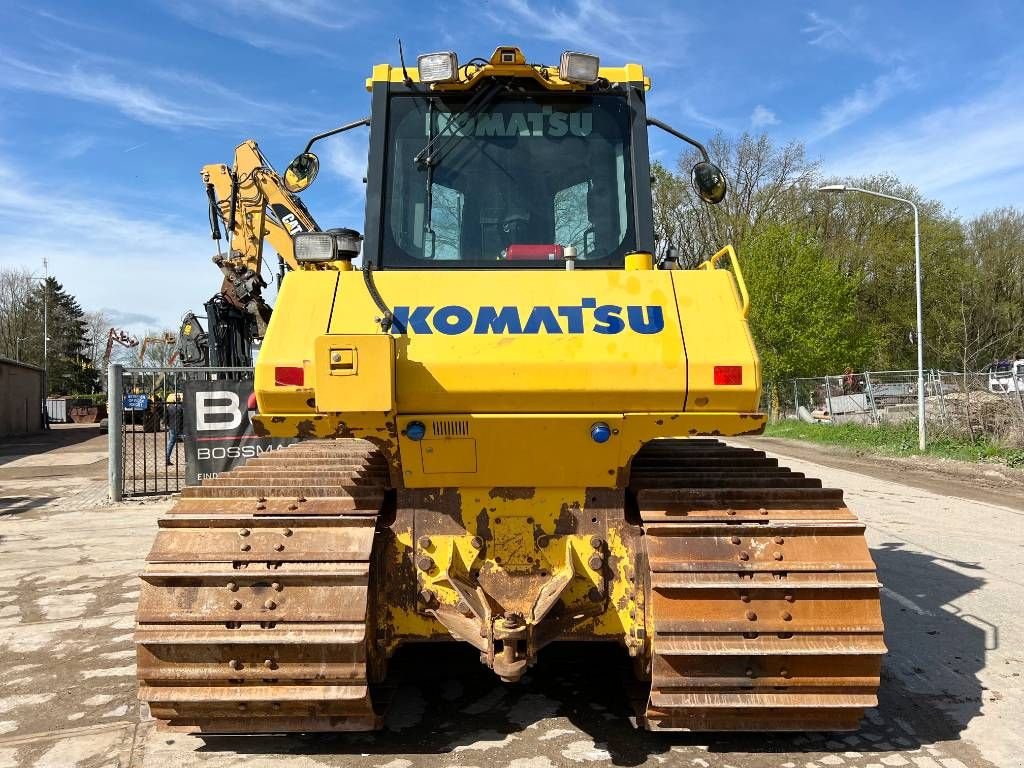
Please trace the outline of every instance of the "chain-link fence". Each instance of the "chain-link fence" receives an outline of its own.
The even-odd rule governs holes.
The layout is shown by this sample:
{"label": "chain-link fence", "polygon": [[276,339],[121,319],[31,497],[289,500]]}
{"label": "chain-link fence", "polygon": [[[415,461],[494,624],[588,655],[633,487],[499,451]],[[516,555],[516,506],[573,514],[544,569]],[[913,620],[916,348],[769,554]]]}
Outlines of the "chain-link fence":
{"label": "chain-link fence", "polygon": [[[806,421],[855,422],[868,424],[891,423],[916,419],[918,403],[918,375],[916,370],[895,371],[848,372],[839,375],[795,379],[784,382],[770,396],[769,408],[774,418],[800,418]],[[1024,374],[962,373],[926,369],[924,373],[924,398],[926,418],[929,422],[970,437],[987,436],[1010,445],[1024,444]]]}
{"label": "chain-link fence", "polygon": [[208,381],[222,379],[252,379],[253,368],[128,368],[111,364],[108,374],[108,404],[111,496],[115,501],[125,497],[179,492],[185,484],[184,423],[182,400],[185,381]]}

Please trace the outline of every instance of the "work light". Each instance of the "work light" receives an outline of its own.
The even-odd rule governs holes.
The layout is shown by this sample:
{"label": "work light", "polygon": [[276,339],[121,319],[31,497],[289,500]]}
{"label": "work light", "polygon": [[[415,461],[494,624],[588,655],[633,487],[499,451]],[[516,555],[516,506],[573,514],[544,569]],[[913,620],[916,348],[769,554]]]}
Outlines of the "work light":
{"label": "work light", "polygon": [[294,243],[295,259],[301,263],[326,262],[334,260],[337,256],[337,242],[335,236],[328,232],[310,232],[306,233],[297,233],[294,237]]}
{"label": "work light", "polygon": [[599,58],[593,55],[577,52],[567,51],[562,53],[559,68],[559,77],[565,81],[586,84],[593,84],[598,80],[599,64]]}
{"label": "work light", "polygon": [[417,60],[420,81],[424,83],[438,83],[456,80],[458,72],[458,62],[456,52],[439,52],[420,55]]}
{"label": "work light", "polygon": [[332,228],[326,232],[333,236],[335,240],[337,257],[341,259],[350,260],[355,258],[360,254],[362,237],[359,232],[346,228]]}

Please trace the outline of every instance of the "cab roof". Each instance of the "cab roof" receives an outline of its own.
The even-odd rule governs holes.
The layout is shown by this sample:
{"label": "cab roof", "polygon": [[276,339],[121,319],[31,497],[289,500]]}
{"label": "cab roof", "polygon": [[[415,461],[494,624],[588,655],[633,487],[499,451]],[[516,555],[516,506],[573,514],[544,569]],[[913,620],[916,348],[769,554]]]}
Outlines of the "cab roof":
{"label": "cab roof", "polygon": [[[589,86],[560,79],[557,66],[529,64],[520,48],[513,46],[499,46],[485,64],[481,58],[459,66],[460,79],[456,82],[434,83],[428,86],[433,91],[462,91],[471,89],[482,80],[489,77],[517,77],[534,79],[543,88],[554,91],[584,91]],[[645,75],[642,65],[634,63],[628,63],[619,67],[599,67],[599,77],[611,83],[642,83],[645,90],[651,89],[651,79]],[[378,64],[373,67],[372,74],[366,81],[366,89],[371,92],[375,82],[406,83],[406,77],[402,67],[388,64]],[[407,66],[408,79],[414,82],[420,81],[418,68]]]}

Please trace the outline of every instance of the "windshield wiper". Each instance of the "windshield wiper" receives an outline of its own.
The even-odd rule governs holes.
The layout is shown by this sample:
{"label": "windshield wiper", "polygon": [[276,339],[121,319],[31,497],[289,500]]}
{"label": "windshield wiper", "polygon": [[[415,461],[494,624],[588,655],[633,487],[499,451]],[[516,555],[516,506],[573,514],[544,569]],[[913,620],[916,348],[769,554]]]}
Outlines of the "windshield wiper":
{"label": "windshield wiper", "polygon": [[[505,88],[505,82],[495,80],[487,90],[481,90],[470,99],[465,108],[457,117],[453,117],[437,135],[433,136],[435,99],[431,98],[428,104],[428,143],[414,156],[414,163],[419,166],[425,164],[426,178],[425,201],[425,236],[430,238],[430,255],[426,256],[426,242],[424,242],[424,257],[433,259],[435,254],[435,234],[432,227],[432,190],[434,169],[444,157],[465,136],[460,132],[475,119],[494,99],[499,92]],[[439,147],[434,146],[443,139],[447,140]]]}
{"label": "windshield wiper", "polygon": [[[467,103],[465,109],[450,120],[437,136],[433,136],[433,119],[429,126],[430,135],[428,142],[414,157],[414,162],[418,165],[426,164],[427,168],[439,164],[448,149],[453,146],[464,137],[459,131],[466,127],[478,114],[492,102],[497,93],[506,87],[504,82],[495,80],[489,89],[479,91]],[[435,151],[435,144],[442,139],[448,139],[445,143]],[[428,105],[432,112],[435,100],[432,96]]]}

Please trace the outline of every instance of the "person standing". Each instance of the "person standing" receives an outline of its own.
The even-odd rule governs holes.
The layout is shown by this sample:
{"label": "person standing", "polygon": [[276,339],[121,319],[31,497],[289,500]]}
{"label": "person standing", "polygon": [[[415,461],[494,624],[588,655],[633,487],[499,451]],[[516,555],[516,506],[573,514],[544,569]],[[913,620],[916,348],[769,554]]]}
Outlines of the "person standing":
{"label": "person standing", "polygon": [[168,396],[168,406],[166,414],[167,426],[166,464],[169,466],[173,464],[172,459],[177,442],[183,438],[184,426],[184,415],[180,395],[176,393]]}

